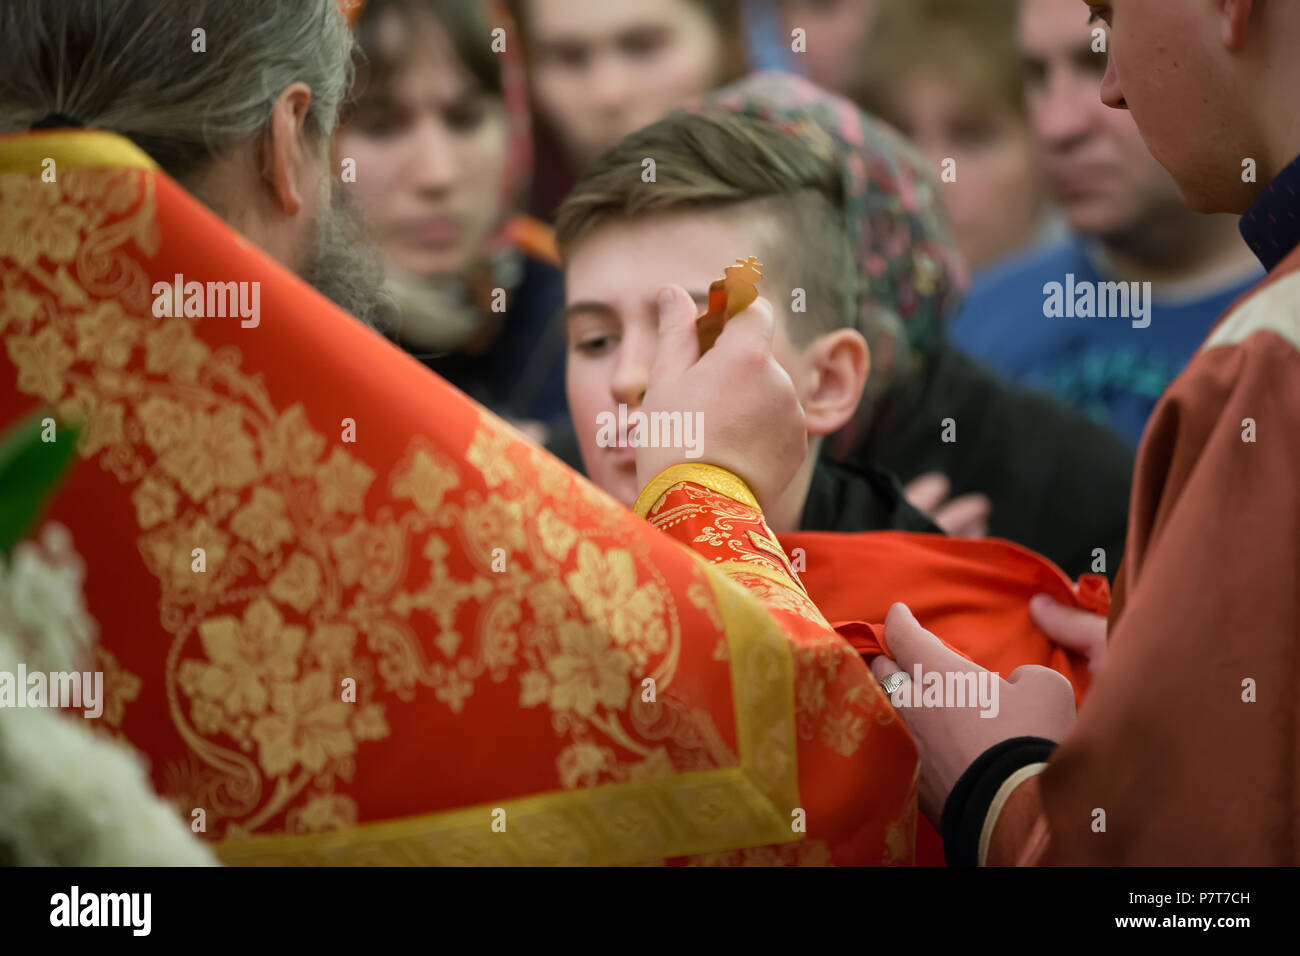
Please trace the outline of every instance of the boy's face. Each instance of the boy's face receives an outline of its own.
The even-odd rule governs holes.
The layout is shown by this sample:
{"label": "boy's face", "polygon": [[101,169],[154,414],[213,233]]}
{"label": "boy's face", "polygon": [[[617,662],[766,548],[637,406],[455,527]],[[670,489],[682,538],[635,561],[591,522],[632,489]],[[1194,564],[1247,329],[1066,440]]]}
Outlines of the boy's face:
{"label": "boy's face", "polygon": [[[642,218],[633,223],[621,220],[602,224],[573,247],[566,270],[568,359],[567,364],[567,395],[587,474],[598,486],[629,507],[639,493],[634,448],[601,447],[597,441],[600,412],[615,413],[622,403],[631,411],[641,404],[655,356],[658,332],[657,292],[668,283],[682,286],[705,312],[709,283],[723,277],[723,269],[739,258],[756,255],[762,262],[767,230],[757,228],[752,217],[719,213],[669,213]],[[790,290],[775,288],[766,280],[756,288],[771,303],[776,319],[774,355],[791,376],[802,401],[813,380],[805,354],[789,340],[787,330]],[[703,422],[703,460],[707,461],[709,421]]]}

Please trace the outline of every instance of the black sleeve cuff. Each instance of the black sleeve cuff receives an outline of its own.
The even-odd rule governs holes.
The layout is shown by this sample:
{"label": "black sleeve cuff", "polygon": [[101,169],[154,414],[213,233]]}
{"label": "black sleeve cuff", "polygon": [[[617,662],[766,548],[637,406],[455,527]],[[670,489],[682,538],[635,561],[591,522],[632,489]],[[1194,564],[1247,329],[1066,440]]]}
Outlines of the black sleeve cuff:
{"label": "black sleeve cuff", "polygon": [[1027,736],[1006,740],[989,748],[967,768],[955,785],[946,802],[942,813],[941,828],[947,866],[977,866],[980,839],[984,823],[994,798],[1003,782],[1019,769],[1031,764],[1046,761],[1056,746],[1055,742],[1042,738]]}

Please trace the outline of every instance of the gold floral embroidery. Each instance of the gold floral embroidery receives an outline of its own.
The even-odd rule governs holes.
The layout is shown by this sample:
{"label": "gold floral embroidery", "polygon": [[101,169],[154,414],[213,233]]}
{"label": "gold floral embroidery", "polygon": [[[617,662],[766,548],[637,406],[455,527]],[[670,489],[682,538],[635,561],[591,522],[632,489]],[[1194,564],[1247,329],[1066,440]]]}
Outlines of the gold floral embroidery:
{"label": "gold floral embroidery", "polygon": [[125,408],[117,402],[105,403],[96,408],[96,401],[92,393],[83,387],[79,387],[70,398],[65,399],[56,406],[59,413],[65,420],[85,421],[87,426],[81,437],[78,448],[81,454],[89,456],[96,454],[103,448],[118,444],[124,440]]}
{"label": "gold floral embroidery", "polygon": [[189,659],[182,662],[178,677],[182,687],[189,696],[206,698],[223,709],[231,718],[263,712],[270,700],[270,681],[290,679],[296,675],[298,655],[305,637],[303,628],[285,625],[284,618],[272,603],[265,599],[258,599],[248,606],[241,620],[228,616],[208,620],[199,626],[198,632],[210,663]]}
{"label": "gold floral embroidery", "polygon": [[77,330],[77,358],[97,360],[111,368],[121,369],[129,359],[139,333],[138,328],[125,320],[125,314],[116,302],[105,302],[98,304],[75,319]]}
{"label": "gold floral embroidery", "polygon": [[[12,228],[10,190],[31,190],[28,178],[0,176],[6,222],[0,233],[0,254],[22,268],[5,270],[0,317],[20,388],[88,421],[82,448],[128,487],[140,530],[138,552],[161,586],[160,621],[173,640],[165,676],[171,718],[192,756],[164,767],[167,792],[181,809],[207,807],[214,831],[229,838],[256,832],[281,817],[289,832],[317,832],[356,823],[357,805],[333,787],[351,778],[364,742],[389,736],[388,712],[426,688],[453,713],[462,710],[480,679],[517,680],[520,706],[548,708],[564,747],[556,767],[556,785],[582,787],[658,779],[677,770],[736,767],[737,758],[705,711],[688,711],[673,697],[673,678],[683,639],[676,606],[644,548],[579,525],[612,506],[609,498],[530,446],[512,443],[509,430],[484,414],[462,460],[453,460],[417,436],[385,481],[395,500],[410,500],[410,509],[367,508],[365,498],[378,475],[342,447],[331,447],[300,405],[276,409],[259,377],[242,372],[237,348],[215,351],[197,337],[193,320],[152,316],[149,278],[126,246],[154,256],[159,244],[151,177],[137,172],[70,171],[43,194],[60,213],[22,212],[23,222],[42,215],[46,228],[21,235]],[[447,535],[472,535],[471,553],[486,561],[499,547],[507,557],[507,572],[452,573]],[[728,806],[704,786],[681,809],[697,820],[760,819],[765,808]],[[359,683],[356,704],[341,699],[341,679],[368,671],[379,679]],[[721,622],[702,575],[691,602]],[[658,699],[645,705],[637,692],[647,672],[657,679]],[[95,270],[84,271],[74,252],[94,245]],[[421,558],[428,562],[423,585],[408,565]],[[123,680],[116,694],[122,702],[140,689]]]}
{"label": "gold floral embroidery", "polygon": [[552,509],[541,510],[537,522],[537,531],[547,554],[555,561],[564,561],[577,541],[578,537],[572,526],[560,519]]}
{"label": "gold floral embroidery", "polygon": [[422,439],[417,439],[406,460],[399,464],[392,483],[394,497],[411,499],[426,516],[433,517],[439,514],[446,494],[457,487],[459,480],[454,464],[446,461],[439,452]]}
{"label": "gold floral embroidery", "polygon": [[121,729],[126,704],[137,699],[142,686],[140,677],[121,668],[114,653],[98,645],[94,651],[98,669],[104,673],[104,702],[103,717],[106,724],[115,729]]}
{"label": "gold floral embroidery", "polygon": [[790,612],[808,620],[824,625],[825,619],[813,603],[800,591],[783,582],[779,583],[773,579],[774,575],[748,569],[737,563],[727,567],[727,576],[743,585],[746,589],[761,594],[763,602],[771,607]]}
{"label": "gold floral embroidery", "polygon": [[184,384],[193,384],[197,379],[199,370],[208,360],[210,352],[207,346],[195,338],[185,319],[165,323],[146,333],[144,337],[146,358],[145,369],[153,374],[167,374]]}
{"label": "gold floral embroidery", "polygon": [[507,450],[510,446],[508,437],[504,434],[484,428],[478,428],[466,454],[467,461],[480,471],[489,489],[495,490],[516,476],[507,454]]}
{"label": "gold floral embroidery", "polygon": [[329,459],[317,470],[317,486],[319,490],[319,506],[323,514],[330,515],[339,512],[358,514],[362,511],[364,497],[374,477],[374,472],[366,465],[357,461],[341,449],[335,448]]}
{"label": "gold floral embroidery", "polygon": [[53,327],[47,327],[35,335],[16,337],[7,343],[8,354],[19,370],[18,387],[22,390],[36,395],[49,401],[56,401],[63,393],[66,373],[75,359],[75,352],[66,345],[62,336]]}
{"label": "gold floral embroidery", "polygon": [[[287,516],[284,498],[279,492],[261,487],[254,489],[250,502],[234,513],[230,525],[235,534],[251,543],[260,551],[266,553],[272,552],[277,546],[291,540],[293,536],[293,527]],[[141,524],[145,527],[151,526],[142,519]]]}
{"label": "gold floral embroidery", "polygon": [[136,508],[137,520],[141,528],[148,529],[175,517],[178,496],[173,487],[167,482],[153,478],[149,478],[142,482],[131,495]]}
{"label": "gold floral embroidery", "polygon": [[603,554],[590,542],[584,541],[578,546],[577,569],[566,576],[566,582],[587,617],[602,623],[618,644],[631,647],[640,664],[645,664],[645,651],[656,652],[663,650],[667,638],[660,619],[663,609],[662,597],[651,584],[636,586],[634,565],[630,552],[614,549]]}
{"label": "gold floral embroidery", "polygon": [[262,432],[261,450],[264,467],[271,473],[284,469],[291,477],[304,477],[312,473],[325,445],[325,438],[311,429],[302,406],[296,404],[281,415],[274,416],[271,426]]}
{"label": "gold floral embroidery", "polygon": [[271,712],[260,717],[251,725],[250,734],[260,745],[259,758],[266,773],[275,776],[289,773],[299,765],[309,771],[318,772],[324,768],[328,759],[349,756],[355,751],[356,740],[347,723],[354,709],[335,695],[328,675],[322,670],[308,672],[298,680],[275,682],[271,695]]}
{"label": "gold floral embroidery", "polygon": [[621,709],[628,699],[630,688],[628,678],[632,663],[630,654],[612,646],[609,633],[599,628],[574,621],[566,621],[559,627],[557,637],[561,650],[546,662],[553,680],[550,705],[553,711],[572,710],[585,717],[592,716],[598,704],[613,709]]}
{"label": "gold floral embroidery", "polygon": [[[220,589],[219,581],[231,543],[231,537],[214,525],[207,516],[199,516],[188,521],[180,521],[162,525],[155,531],[142,537],[139,542],[140,551],[147,567],[177,599],[188,600],[196,594]],[[205,572],[195,572],[195,551],[201,551]]]}
{"label": "gold floral embroidery", "polygon": [[389,588],[401,569],[399,554],[403,542],[401,530],[392,520],[373,525],[364,521],[356,521],[346,533],[335,538],[331,546],[341,583],[347,585],[360,584],[374,594],[382,594]]}
{"label": "gold floral embroidery", "polygon": [[277,600],[293,607],[301,613],[316,604],[321,595],[323,575],[317,562],[300,552],[291,555],[287,565],[270,581],[269,592]]}
{"label": "gold floral embroidery", "polygon": [[493,550],[503,548],[508,554],[523,550],[526,544],[523,522],[523,508],[519,502],[505,500],[497,496],[491,496],[480,504],[466,507],[464,524],[467,543],[471,552],[485,568],[490,567]]}
{"label": "gold floral embroidery", "polygon": [[290,810],[286,817],[286,824],[290,832],[301,833],[309,833],[343,829],[356,823],[357,817],[357,809],[355,801],[345,795],[329,793],[317,795],[311,798],[299,809]]}
{"label": "gold floral embroidery", "polygon": [[707,526],[692,540],[696,543],[706,543],[712,546],[720,546],[732,535],[727,531],[723,531],[712,526]]}
{"label": "gold floral embroidery", "polygon": [[83,209],[61,203],[60,189],[52,184],[37,184],[24,177],[7,177],[0,180],[0,201],[6,210],[7,228],[0,232],[0,256],[13,259],[21,266],[30,267],[43,257],[55,263],[69,263],[75,257],[79,244],[81,231],[87,218]]}

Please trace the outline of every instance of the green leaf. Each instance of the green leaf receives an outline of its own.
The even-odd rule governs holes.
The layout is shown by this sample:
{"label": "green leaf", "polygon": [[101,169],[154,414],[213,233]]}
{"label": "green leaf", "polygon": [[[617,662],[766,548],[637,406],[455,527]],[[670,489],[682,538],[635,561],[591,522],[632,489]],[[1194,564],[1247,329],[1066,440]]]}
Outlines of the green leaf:
{"label": "green leaf", "polygon": [[50,414],[38,412],[11,428],[0,442],[0,554],[8,555],[16,544],[27,534],[38,519],[46,500],[68,470],[74,458],[78,441],[82,430],[80,426],[57,425],[54,441],[42,441],[42,420]]}

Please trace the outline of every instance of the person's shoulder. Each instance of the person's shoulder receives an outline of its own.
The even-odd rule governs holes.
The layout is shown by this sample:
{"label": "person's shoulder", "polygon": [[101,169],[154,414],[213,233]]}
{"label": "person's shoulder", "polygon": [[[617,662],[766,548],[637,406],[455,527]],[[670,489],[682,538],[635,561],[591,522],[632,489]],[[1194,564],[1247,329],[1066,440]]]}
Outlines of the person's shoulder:
{"label": "person's shoulder", "polygon": [[[1293,440],[1300,431],[1300,252],[1289,270],[1276,269],[1260,288],[1246,295],[1224,315],[1184,370],[1162,395],[1144,433],[1135,480],[1133,516],[1148,550],[1176,513],[1204,529],[1201,533],[1221,552],[1243,531],[1256,537],[1253,543],[1266,548],[1267,530],[1286,526],[1286,510],[1294,501],[1295,476],[1300,467],[1300,445]],[[1226,523],[1220,520],[1229,501],[1234,521]]]}
{"label": "person's shoulder", "polygon": [[[1289,260],[1273,272],[1259,287],[1243,296],[1224,314],[1188,364],[1163,395],[1154,412],[1144,438],[1143,457],[1170,461],[1178,457],[1200,460],[1211,445],[1233,460],[1239,458],[1242,441],[1251,445],[1256,428],[1267,434],[1300,435],[1300,249]],[[1272,454],[1295,455],[1300,447],[1289,441],[1262,443]],[[1226,443],[1215,436],[1226,436]]]}
{"label": "person's shoulder", "polygon": [[976,274],[961,309],[950,326],[951,337],[959,345],[986,359],[1004,354],[1013,338],[1011,329],[1023,325],[1025,314],[1041,312],[1045,285],[1071,272],[1078,273],[1091,267],[1076,237],[1066,236],[1018,253]]}
{"label": "person's shoulder", "polygon": [[1237,412],[1263,404],[1291,419],[1292,428],[1300,423],[1300,249],[1288,262],[1273,272],[1260,286],[1240,297],[1215,325],[1196,354],[1166,392],[1157,408],[1167,429],[1171,420],[1181,425],[1175,431],[1185,431],[1188,423],[1217,421],[1226,415],[1235,421]]}
{"label": "person's shoulder", "polygon": [[1087,261],[1077,237],[1068,235],[1047,243],[1019,252],[977,274],[973,279],[967,301],[969,305],[1005,297],[1011,291],[1028,288],[1036,296],[1042,296],[1042,287],[1047,281],[1057,280],[1065,272],[1082,267]]}
{"label": "person's shoulder", "polygon": [[1201,352],[1244,345],[1253,340],[1285,353],[1292,352],[1300,354],[1300,250],[1296,251],[1279,268],[1257,287],[1240,296],[1216,324],[1202,347]]}

